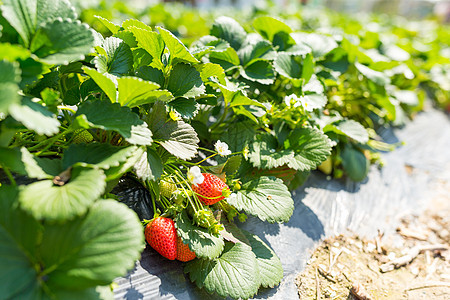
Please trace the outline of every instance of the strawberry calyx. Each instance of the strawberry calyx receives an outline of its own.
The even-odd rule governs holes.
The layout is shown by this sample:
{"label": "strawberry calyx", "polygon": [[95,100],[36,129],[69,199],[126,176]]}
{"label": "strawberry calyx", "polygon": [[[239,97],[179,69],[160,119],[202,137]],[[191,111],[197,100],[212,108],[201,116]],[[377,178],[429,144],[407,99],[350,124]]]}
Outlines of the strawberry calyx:
{"label": "strawberry calyx", "polygon": [[227,187],[229,186],[225,187],[222,190],[222,195],[224,198],[228,198],[232,193],[230,189]]}

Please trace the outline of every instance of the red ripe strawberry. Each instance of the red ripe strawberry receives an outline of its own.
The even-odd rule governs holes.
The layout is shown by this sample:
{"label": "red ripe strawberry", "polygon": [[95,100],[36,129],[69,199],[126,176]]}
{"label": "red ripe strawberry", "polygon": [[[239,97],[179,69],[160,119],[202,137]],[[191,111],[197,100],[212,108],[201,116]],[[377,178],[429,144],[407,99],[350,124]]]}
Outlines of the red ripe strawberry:
{"label": "red ripe strawberry", "polygon": [[160,254],[166,258],[170,260],[175,260],[177,257],[177,235],[175,226],[173,220],[168,218],[162,217],[157,217],[147,224],[145,231],[145,236],[147,241],[150,245],[153,248]]}
{"label": "red ripe strawberry", "polygon": [[177,239],[177,259],[180,261],[185,262],[193,260],[195,258],[196,258],[195,252],[194,252],[190,250],[188,245],[183,243],[182,239],[178,236]]}
{"label": "red ripe strawberry", "polygon": [[225,198],[222,192],[225,192],[225,194],[229,194],[230,192],[228,185],[221,180],[218,176],[208,173],[201,173],[204,177],[203,183],[196,185],[192,185],[192,189],[197,195],[199,199],[203,204],[207,205],[211,205]]}

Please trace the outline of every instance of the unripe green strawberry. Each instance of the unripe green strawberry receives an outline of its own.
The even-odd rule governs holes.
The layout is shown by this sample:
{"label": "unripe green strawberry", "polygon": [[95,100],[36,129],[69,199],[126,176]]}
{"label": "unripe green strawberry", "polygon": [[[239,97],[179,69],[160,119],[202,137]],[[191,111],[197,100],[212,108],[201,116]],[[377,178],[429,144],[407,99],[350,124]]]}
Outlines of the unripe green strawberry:
{"label": "unripe green strawberry", "polygon": [[217,222],[212,211],[208,207],[203,209],[199,210],[195,213],[194,214],[193,218],[195,223],[202,227],[207,228],[208,228]]}
{"label": "unripe green strawberry", "polygon": [[203,204],[208,205],[214,204],[228,196],[231,192],[227,184],[223,182],[220,178],[215,175],[208,173],[201,173],[204,177],[204,181],[200,184],[192,185],[192,189],[197,195],[199,199]]}
{"label": "unripe green strawberry", "polygon": [[177,260],[184,262],[190,261],[196,258],[196,253],[190,250],[188,245],[183,243],[182,239],[178,236],[177,239]]}
{"label": "unripe green strawberry", "polygon": [[154,249],[160,254],[166,258],[170,260],[175,260],[177,257],[177,235],[175,226],[173,220],[168,218],[162,217],[157,217],[147,224],[145,230],[145,235],[146,239],[150,246]]}
{"label": "unripe green strawberry", "polygon": [[159,186],[160,188],[160,194],[165,197],[170,198],[176,190],[177,188],[176,184],[168,180],[161,179]]}
{"label": "unripe green strawberry", "polygon": [[74,136],[73,141],[73,143],[77,144],[82,143],[88,143],[92,141],[93,141],[93,136],[85,129],[76,129],[73,135]]}
{"label": "unripe green strawberry", "polygon": [[328,157],[326,160],[321,163],[318,167],[318,169],[324,173],[324,174],[329,175],[332,173],[332,168],[333,168],[332,164],[332,160],[331,157]]}

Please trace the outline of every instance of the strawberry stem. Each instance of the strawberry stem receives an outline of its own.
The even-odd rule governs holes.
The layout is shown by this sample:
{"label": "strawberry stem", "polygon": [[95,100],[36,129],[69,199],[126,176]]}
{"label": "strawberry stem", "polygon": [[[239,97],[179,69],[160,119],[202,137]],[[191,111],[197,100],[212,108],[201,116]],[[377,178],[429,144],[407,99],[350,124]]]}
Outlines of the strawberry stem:
{"label": "strawberry stem", "polygon": [[12,174],[9,169],[5,166],[4,165],[0,165],[0,166],[3,170],[7,176],[13,186],[17,186],[17,184]]}
{"label": "strawberry stem", "polygon": [[[202,208],[200,202],[196,196],[190,185],[187,181],[182,175],[181,171],[178,167],[174,165],[169,165],[171,166],[167,166],[169,170],[173,172],[181,181],[177,181],[183,189],[184,192],[188,200],[195,212],[196,212]],[[191,197],[188,192],[185,188],[184,186],[187,186],[194,196],[194,197]]]}
{"label": "strawberry stem", "polygon": [[201,196],[203,198],[212,200],[217,199],[223,196],[221,195],[214,197],[208,197],[198,193],[195,192],[193,193],[197,196]]}
{"label": "strawberry stem", "polygon": [[196,163],[194,164],[198,165],[207,160],[217,155],[219,153],[215,153],[211,155]]}
{"label": "strawberry stem", "polygon": [[211,152],[212,153],[216,153],[216,151],[209,149],[201,147],[198,147],[198,149],[205,151]]}

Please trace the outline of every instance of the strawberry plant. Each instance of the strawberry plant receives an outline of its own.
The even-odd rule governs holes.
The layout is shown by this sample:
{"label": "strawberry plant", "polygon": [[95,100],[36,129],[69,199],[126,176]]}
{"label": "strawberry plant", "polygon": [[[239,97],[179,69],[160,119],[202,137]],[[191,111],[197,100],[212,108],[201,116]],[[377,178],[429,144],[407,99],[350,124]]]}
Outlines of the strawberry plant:
{"label": "strawberry plant", "polygon": [[[130,270],[142,251],[145,237],[149,245],[166,259],[183,261],[186,275],[199,287],[224,297],[249,298],[256,294],[260,287],[274,287],[282,280],[283,270],[277,254],[258,237],[238,227],[234,221],[244,222],[249,215],[271,223],[288,222],[295,206],[289,191],[301,185],[312,170],[319,169],[336,177],[347,175],[356,182],[365,179],[371,163],[379,160],[378,151],[390,150],[393,146],[382,143],[375,131],[381,126],[401,125],[422,106],[424,95],[419,86],[445,103],[446,77],[444,56],[433,66],[425,64],[423,56],[431,57],[437,50],[413,51],[378,32],[364,30],[359,24],[330,19],[343,27],[339,34],[330,34],[332,29],[310,19],[301,28],[290,22],[260,14],[243,24],[224,16],[216,18],[204,36],[188,36],[192,43],[185,46],[173,28],[182,26],[166,12],[159,17],[169,24],[153,27],[131,17],[117,24],[101,16],[92,16],[93,9],[82,13],[101,33],[78,21],[74,8],[65,0],[5,0],[1,6],[0,64],[3,72],[0,78],[0,239],[4,246],[0,251],[0,277],[5,279],[0,287],[0,294],[6,298],[104,298],[111,295],[110,281]],[[137,205],[126,206],[117,194],[124,177],[144,187],[150,194],[150,201],[136,199]],[[144,16],[121,5],[121,12],[132,17]],[[145,207],[146,214],[139,219],[133,209]],[[397,35],[410,37],[411,33],[397,29]]]}

